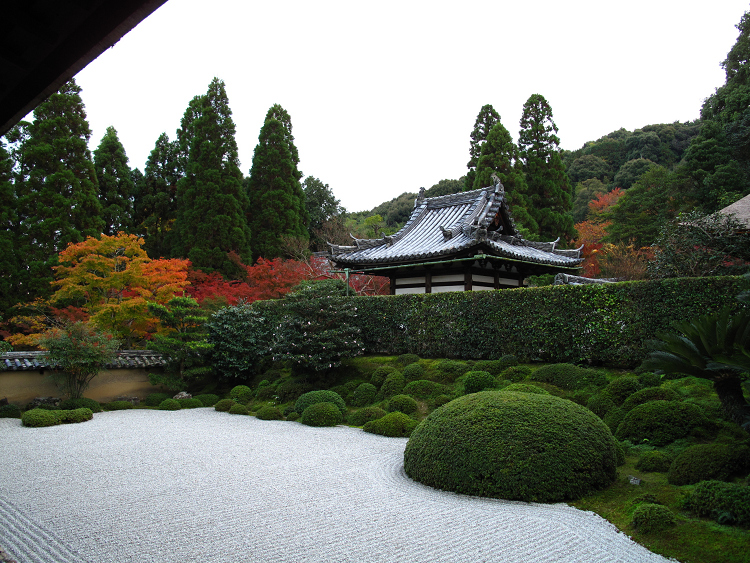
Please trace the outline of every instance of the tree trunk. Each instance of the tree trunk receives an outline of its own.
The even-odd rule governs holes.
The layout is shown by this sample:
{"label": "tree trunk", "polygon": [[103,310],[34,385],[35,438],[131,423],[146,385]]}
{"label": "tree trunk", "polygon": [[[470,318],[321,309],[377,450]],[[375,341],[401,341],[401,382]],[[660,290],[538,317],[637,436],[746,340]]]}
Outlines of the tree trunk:
{"label": "tree trunk", "polygon": [[[741,379],[733,373],[722,372],[714,381],[714,387],[721,401],[723,409],[728,419],[741,425],[750,422],[750,406],[744,396],[741,384]],[[750,424],[744,429],[750,433]]]}

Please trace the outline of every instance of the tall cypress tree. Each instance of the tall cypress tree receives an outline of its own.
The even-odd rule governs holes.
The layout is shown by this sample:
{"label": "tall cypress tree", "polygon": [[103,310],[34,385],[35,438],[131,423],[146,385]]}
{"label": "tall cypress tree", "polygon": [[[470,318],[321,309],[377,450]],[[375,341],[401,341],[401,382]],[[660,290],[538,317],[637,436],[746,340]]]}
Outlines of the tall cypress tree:
{"label": "tall cypress tree", "polygon": [[70,243],[82,242],[87,236],[100,236],[104,223],[101,216],[96,173],[87,144],[91,134],[79,88],[72,78],[34,110],[34,119],[28,129],[28,137],[20,148],[20,172],[17,187],[20,226],[19,239],[19,254],[25,262],[18,279],[24,299],[49,295],[52,278],[51,266],[56,263],[56,254]]}
{"label": "tall cypress tree", "polygon": [[228,253],[235,252],[246,264],[251,260],[249,231],[246,221],[247,198],[242,185],[242,174],[239,168],[238,152],[235,137],[235,126],[233,122],[223,81],[214,78],[205,95],[194,99],[187,110],[191,115],[189,129],[183,137],[189,139],[189,151],[186,164],[186,174],[177,183],[177,211],[175,225],[176,236],[172,253],[189,258],[195,267],[207,271],[218,271],[228,278],[236,278],[243,274]]}
{"label": "tall cypress tree", "polygon": [[553,240],[558,237],[570,240],[576,237],[572,218],[569,213],[572,208],[572,188],[560,156],[559,139],[556,134],[558,129],[554,122],[551,107],[545,98],[538,94],[532,94],[523,107],[523,114],[520,121],[519,144],[519,154],[523,167],[527,188],[528,205],[527,210],[538,226],[539,238],[543,240]]}
{"label": "tall cypress tree", "polygon": [[482,107],[475,121],[474,128],[470,136],[470,160],[467,164],[469,171],[466,176],[465,191],[473,189],[476,174],[476,170],[481,153],[482,147],[494,125],[500,122],[500,116],[490,103]]}
{"label": "tall cypress tree", "polygon": [[[298,151],[294,142],[294,138],[292,134],[292,127],[291,118],[287,111],[281,106],[278,104],[274,104],[268,111],[264,120],[275,119],[283,125],[285,133],[285,140],[289,149],[292,161],[296,169],[298,166],[300,161]],[[298,170],[294,173],[299,181],[302,178],[303,174]]]}
{"label": "tall cypress tree", "polygon": [[270,117],[265,122],[260,132],[247,185],[250,204],[250,216],[249,223],[251,227],[253,254],[255,258],[273,259],[284,255],[283,237],[308,238],[307,228],[308,216],[305,204],[305,196],[299,181],[300,175],[294,160],[293,153],[290,149],[290,135],[291,125],[287,126],[276,118]]}
{"label": "tall cypress tree", "polygon": [[17,203],[12,176],[13,166],[13,161],[5,146],[4,140],[0,137],[0,318],[4,318],[6,309],[15,304],[16,292],[15,277],[19,271],[16,250],[17,241],[16,237],[18,224]]}
{"label": "tall cypress tree", "polygon": [[109,126],[98,147],[94,152],[94,162],[99,188],[99,198],[102,208],[102,217],[105,223],[103,233],[111,237],[121,231],[129,232],[132,226],[133,212],[134,184],[132,178],[132,172],[128,165],[128,158],[113,126]]}
{"label": "tall cypress tree", "polygon": [[514,219],[524,235],[528,237],[537,234],[538,226],[528,212],[529,205],[526,195],[528,189],[518,156],[518,150],[508,131],[501,123],[497,122],[492,128],[487,137],[486,141],[482,146],[480,156],[478,160],[473,189],[478,189],[493,185],[492,174],[497,175],[504,187],[508,204]]}

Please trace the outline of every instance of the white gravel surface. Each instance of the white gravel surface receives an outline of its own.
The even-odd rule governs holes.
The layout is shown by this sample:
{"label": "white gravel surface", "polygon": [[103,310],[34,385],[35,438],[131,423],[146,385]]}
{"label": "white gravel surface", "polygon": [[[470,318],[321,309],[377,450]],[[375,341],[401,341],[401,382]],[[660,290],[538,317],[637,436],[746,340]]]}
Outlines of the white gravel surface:
{"label": "white gravel surface", "polygon": [[407,440],[380,437],[347,427],[315,429],[297,423],[261,421],[253,417],[225,414],[207,408],[178,411],[134,410],[95,414],[89,422],[36,429],[22,427],[18,419],[0,419],[0,543],[18,563],[231,562],[469,562],[597,562],[663,562],[668,560],[644,549],[599,516],[560,504],[544,505],[477,498],[435,490],[411,481],[403,472],[403,451]]}

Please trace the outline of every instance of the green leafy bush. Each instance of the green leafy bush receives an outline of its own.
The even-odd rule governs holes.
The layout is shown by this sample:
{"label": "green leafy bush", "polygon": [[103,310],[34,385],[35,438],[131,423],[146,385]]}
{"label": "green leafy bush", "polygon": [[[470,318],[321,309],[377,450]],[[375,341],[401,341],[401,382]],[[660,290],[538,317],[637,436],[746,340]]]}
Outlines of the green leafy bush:
{"label": "green leafy bush", "polygon": [[280,403],[296,402],[299,397],[305,393],[315,389],[312,384],[295,380],[290,378],[285,380],[276,387],[276,394]]}
{"label": "green leafy bush", "polygon": [[158,407],[159,410],[165,410],[172,411],[181,410],[182,407],[179,401],[175,399],[169,398],[161,402]]}
{"label": "green leafy bush", "polygon": [[726,524],[734,524],[750,528],[750,487],[733,483],[729,483],[713,480],[698,483],[685,501],[685,508],[703,517],[711,517],[717,519],[723,517]]}
{"label": "green leafy bush", "polygon": [[214,407],[216,411],[223,412],[228,412],[232,406],[237,403],[231,399],[223,399],[215,403]]}
{"label": "green leafy bush", "polygon": [[512,383],[504,387],[500,392],[514,392],[529,393],[545,395],[551,394],[546,390],[534,385],[521,383]]}
{"label": "green leafy bush", "polygon": [[202,408],[204,406],[201,400],[195,397],[191,398],[177,399],[182,409]]}
{"label": "green leafy bush", "polygon": [[319,403],[329,402],[335,404],[341,413],[342,421],[347,412],[347,409],[344,400],[337,393],[327,390],[319,390],[315,391],[311,391],[304,394],[295,402],[295,411],[304,415],[304,411],[312,405]]}
{"label": "green leafy bush", "polygon": [[614,434],[625,417],[626,413],[621,407],[614,407],[606,413],[603,419],[604,423],[608,426]]}
{"label": "green leafy bush", "polygon": [[349,398],[349,403],[355,407],[361,407],[370,404],[374,402],[377,391],[376,387],[370,383],[362,383],[352,393]]}
{"label": "green leafy bush", "polygon": [[677,521],[675,516],[668,507],[658,504],[642,503],[634,510],[632,523],[639,532],[644,533],[648,533],[666,530],[676,525]]}
{"label": "green leafy bush", "polygon": [[245,405],[251,401],[255,394],[253,390],[249,386],[243,385],[237,385],[231,389],[230,396],[235,402],[245,404]]}
{"label": "green leafy bush", "polygon": [[510,367],[514,367],[518,365],[518,361],[516,357],[512,355],[506,355],[499,359],[493,360],[479,360],[474,363],[473,369],[479,371],[486,371],[490,373],[494,376],[498,375],[506,369]]}
{"label": "green leafy bush", "polygon": [[691,404],[672,401],[652,401],[635,407],[627,413],[617,428],[616,433],[617,440],[629,440],[635,444],[647,440],[652,446],[663,446],[681,438],[687,437],[697,428],[708,423],[701,409]]}
{"label": "green leafy bush", "polygon": [[445,382],[452,382],[463,375],[471,369],[468,364],[464,362],[455,360],[441,360],[435,364],[435,370],[438,374],[441,380]]}
{"label": "green leafy bush", "polygon": [[278,397],[277,393],[277,389],[275,385],[266,385],[268,386],[259,387],[255,395],[255,398],[260,401],[273,400]]}
{"label": "green leafy bush", "polygon": [[549,395],[485,391],[456,399],[429,414],[414,431],[405,449],[404,462],[405,471],[412,479],[433,487],[470,495],[539,502],[556,502],[578,498],[591,491],[608,486],[616,477],[616,442],[603,422],[586,408],[564,399]]}
{"label": "green leafy bush", "polygon": [[19,406],[11,403],[4,405],[0,406],[0,418],[21,418],[21,411]]}
{"label": "green leafy bush", "polygon": [[656,374],[652,372],[646,371],[638,375],[638,378],[644,388],[653,387],[657,387],[661,385],[662,381],[661,376]]}
{"label": "green leafy bush", "polygon": [[374,370],[371,376],[370,383],[379,389],[385,381],[388,375],[397,370],[393,366],[383,365]]}
{"label": "green leafy bush", "polygon": [[606,385],[606,377],[604,373],[596,370],[583,368],[568,363],[546,364],[532,373],[532,379],[537,381],[549,383],[565,390],[576,390],[590,385],[597,386],[601,386]]}
{"label": "green leafy bush", "polygon": [[400,354],[397,359],[397,363],[403,367],[419,362],[420,359],[418,355],[414,354]]}
{"label": "green leafy bush", "polygon": [[410,415],[416,412],[418,407],[417,403],[414,398],[413,398],[408,395],[401,394],[393,396],[389,399],[387,407],[388,412],[401,412],[405,414]]}
{"label": "green leafy bush", "polygon": [[293,411],[286,416],[287,421],[296,421],[300,419],[300,414],[295,411]]}
{"label": "green leafy bush", "polygon": [[638,405],[657,400],[670,401],[680,401],[680,395],[672,389],[660,387],[648,387],[635,392],[631,395],[623,402],[622,407],[624,411],[628,412]]}
{"label": "green leafy bush", "polygon": [[79,399],[68,399],[60,403],[60,408],[63,410],[72,410],[80,408],[86,408],[90,409],[94,413],[102,412],[102,408],[99,402],[89,398],[81,398]]}
{"label": "green leafy bush", "polygon": [[284,420],[284,416],[279,408],[274,406],[262,406],[256,413],[256,417],[261,420]]}
{"label": "green leafy bush", "polygon": [[62,410],[56,413],[61,423],[80,423],[93,419],[93,413],[90,408],[82,407],[80,408],[66,410]]}
{"label": "green leafy bush", "polygon": [[666,473],[669,469],[673,461],[671,457],[664,453],[658,450],[652,450],[644,453],[635,465],[635,469],[646,472],[655,472]]}
{"label": "green leafy bush", "polygon": [[241,403],[236,403],[231,406],[229,410],[229,414],[238,415],[248,415],[249,413],[247,406]]}
{"label": "green leafy bush", "polygon": [[642,389],[642,385],[636,376],[622,376],[610,382],[601,392],[604,395],[609,397],[615,405],[620,406],[632,394]]}
{"label": "green leafy bush", "polygon": [[514,365],[516,366],[511,366],[503,370],[499,376],[501,379],[508,380],[512,382],[520,382],[528,378],[532,374],[532,370],[530,367],[521,365]]}
{"label": "green leafy bush", "polygon": [[193,398],[199,400],[204,407],[210,407],[215,405],[220,399],[218,395],[214,394],[199,394]]}
{"label": "green leafy bush", "polygon": [[610,397],[602,394],[594,394],[587,402],[586,407],[598,416],[603,419],[609,411],[615,407],[615,405]]}
{"label": "green leafy bush", "polygon": [[336,385],[334,386],[329,388],[329,390],[335,392],[340,395],[345,402],[347,402],[348,397],[350,393],[348,389],[343,385]]}
{"label": "green leafy bush", "polygon": [[154,407],[158,407],[160,403],[166,399],[172,398],[170,394],[164,393],[159,392],[157,393],[151,393],[145,398],[144,403],[147,406]]}
{"label": "green leafy bush", "polygon": [[467,394],[474,393],[488,389],[493,389],[497,387],[497,381],[488,371],[470,371],[465,374],[463,381],[464,393]]}
{"label": "green leafy bush", "polygon": [[23,426],[32,427],[44,427],[56,425],[61,423],[55,411],[52,411],[44,409],[34,408],[36,409],[29,410],[23,413],[21,419]]}
{"label": "green leafy bush", "polygon": [[387,414],[386,411],[379,407],[371,406],[369,407],[365,407],[351,413],[348,418],[347,423],[353,426],[362,426],[368,422],[374,420],[381,418]]}
{"label": "green leafy bush", "polygon": [[309,406],[303,410],[300,420],[301,423],[309,426],[322,427],[335,426],[343,422],[343,414],[338,405],[332,402],[318,402]]}
{"label": "green leafy bush", "polygon": [[113,402],[106,403],[102,405],[103,410],[112,411],[133,409],[133,404],[128,401],[111,401]]}
{"label": "green leafy bush", "polygon": [[441,394],[436,396],[432,401],[433,408],[438,408],[448,403],[454,398],[449,395],[445,394]]}
{"label": "green leafy bush", "polygon": [[750,467],[750,449],[746,446],[738,446],[717,443],[696,445],[689,447],[678,455],[669,468],[668,475],[668,482],[678,486],[695,484],[701,481],[714,480],[726,481],[733,475],[746,474]]}
{"label": "green leafy bush", "polygon": [[402,393],[405,387],[405,378],[401,372],[396,371],[389,374],[380,389],[377,397],[387,398]]}
{"label": "green leafy bush", "polygon": [[425,400],[438,393],[443,390],[443,386],[435,382],[428,380],[417,380],[407,383],[403,390],[403,393],[409,395],[418,399]]}
{"label": "green leafy bush", "polygon": [[407,415],[401,412],[391,412],[380,418],[364,424],[363,429],[366,432],[391,437],[409,437],[418,423],[413,419]]}
{"label": "green leafy bush", "polygon": [[402,373],[404,377],[407,381],[413,381],[422,379],[424,377],[425,371],[424,367],[418,363],[412,363],[402,368]]}

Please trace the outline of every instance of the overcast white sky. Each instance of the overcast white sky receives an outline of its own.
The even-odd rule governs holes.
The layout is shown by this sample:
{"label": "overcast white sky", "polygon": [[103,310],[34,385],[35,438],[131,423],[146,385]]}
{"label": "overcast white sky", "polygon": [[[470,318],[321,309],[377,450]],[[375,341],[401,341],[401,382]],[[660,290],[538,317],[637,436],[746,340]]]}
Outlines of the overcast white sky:
{"label": "overcast white sky", "polygon": [[97,147],[108,125],[116,127],[132,166],[142,169],[161,132],[173,137],[191,97],[204,93],[214,75],[225,81],[235,123],[242,171],[247,176],[267,108],[278,102],[289,112],[304,174],[321,178],[349,211],[367,210],[402,193],[465,175],[471,129],[482,105],[492,103],[516,141],[523,104],[534,92],[544,95],[551,104],[563,148],[572,150],[622,127],[631,130],[650,124],[697,119],[703,99],[725,82],[720,64],[738,36],[735,26],[749,6],[747,0],[661,0],[614,2],[607,0],[421,1],[281,0],[254,2],[234,0],[170,0],[77,75],[92,131],[91,150]]}

